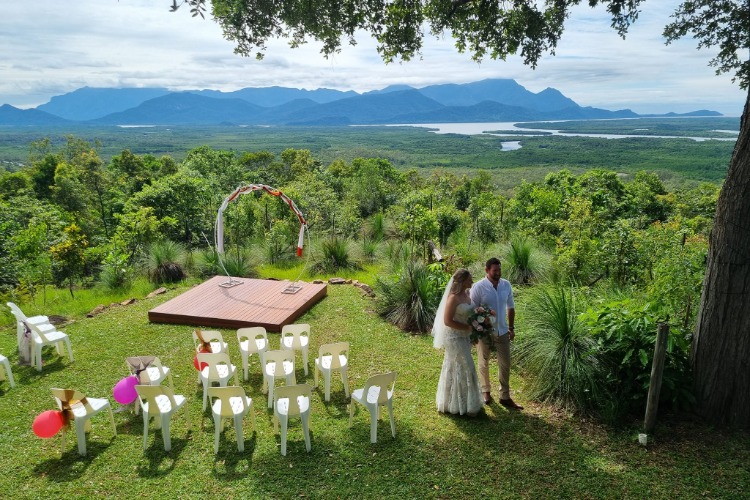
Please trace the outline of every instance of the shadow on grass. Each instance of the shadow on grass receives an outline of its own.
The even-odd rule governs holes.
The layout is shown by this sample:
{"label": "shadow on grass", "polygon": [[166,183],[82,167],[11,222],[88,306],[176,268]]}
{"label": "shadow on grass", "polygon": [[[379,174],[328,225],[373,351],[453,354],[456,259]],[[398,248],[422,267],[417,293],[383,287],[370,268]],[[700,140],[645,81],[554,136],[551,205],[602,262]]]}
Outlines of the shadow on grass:
{"label": "shadow on grass", "polygon": [[192,431],[188,429],[186,438],[171,436],[171,451],[164,451],[163,435],[161,429],[158,429],[148,433],[153,440],[150,446],[145,450],[143,458],[146,459],[146,462],[141,461],[137,468],[137,472],[140,477],[149,478],[163,477],[168,475],[175,467],[179,456],[183,451],[191,440]]}
{"label": "shadow on grass", "polygon": [[250,438],[244,438],[244,451],[238,451],[237,446],[236,439],[227,439],[226,432],[222,432],[219,444],[219,452],[216,454],[213,467],[213,474],[217,479],[228,480],[239,480],[246,477],[253,464],[253,458],[257,444],[257,432],[253,432]]}
{"label": "shadow on grass", "polygon": [[[76,480],[85,474],[87,469],[98,456],[106,453],[116,436],[112,436],[107,443],[99,441],[87,440],[86,456],[79,456],[74,430],[72,440],[66,438],[66,448],[73,443],[71,448],[66,450],[57,458],[51,458],[37,464],[34,468],[34,472],[40,476],[45,476],[51,480],[57,482],[66,482]],[[60,437],[55,437],[55,441],[59,441]]]}

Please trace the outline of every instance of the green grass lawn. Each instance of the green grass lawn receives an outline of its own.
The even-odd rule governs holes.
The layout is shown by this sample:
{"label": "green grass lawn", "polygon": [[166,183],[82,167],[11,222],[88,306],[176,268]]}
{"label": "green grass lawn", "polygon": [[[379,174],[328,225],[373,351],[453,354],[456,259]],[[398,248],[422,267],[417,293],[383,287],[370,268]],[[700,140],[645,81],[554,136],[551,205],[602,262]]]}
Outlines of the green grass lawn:
{"label": "green grass lawn", "polygon": [[[525,400],[522,379],[512,377],[516,399],[527,407],[523,412],[510,412],[494,403],[483,417],[472,419],[442,416],[435,411],[435,394],[443,353],[432,348],[431,337],[406,335],[375,315],[372,301],[351,285],[329,286],[328,296],[299,320],[311,324],[310,374],[306,376],[299,365],[296,380],[313,384],[312,362],[319,344],[345,340],[351,343],[350,387],[357,388],[372,374],[393,370],[398,372],[394,402],[397,436],[393,439],[386,419],[380,421],[377,444],[369,443],[369,415],[359,406],[350,430],[347,405],[340,379],[333,376],[331,402],[324,403],[322,382],[314,393],[311,420],[312,451],[306,454],[299,419],[290,424],[287,457],[280,456],[279,436],[273,433],[272,413],[267,410],[257,358],[251,358],[250,381],[242,384],[254,401],[258,430],[253,434],[248,417],[245,423],[245,452],[237,452],[234,430],[227,426],[218,455],[213,452],[213,422],[209,411],[201,413],[202,392],[193,365],[192,327],[148,323],[146,311],[186,289],[181,287],[155,299],[139,299],[134,305],[114,307],[93,318],[78,317],[63,330],[70,335],[75,357],[74,363],[47,350],[43,373],[17,365],[15,328],[0,329],[0,351],[10,357],[17,383],[15,390],[0,382],[0,418],[4,424],[0,436],[0,490],[6,498],[93,497],[229,498],[256,497],[344,497],[434,498],[527,497],[642,498],[743,497],[750,487],[750,438],[747,434],[712,431],[693,419],[662,419],[654,445],[646,449],[637,444],[637,427],[617,431]],[[142,418],[113,401],[112,388],[126,373],[125,356],[156,355],[173,370],[176,391],[189,397],[190,428],[182,411],[172,421],[172,452],[164,452],[160,431],[150,430],[147,452],[142,451]],[[30,427],[35,416],[54,406],[49,387],[75,388],[92,397],[108,397],[116,411],[117,437],[113,438],[107,416],[94,416],[87,457],[78,457],[73,431],[61,458],[59,436],[45,440],[35,437]],[[242,371],[235,331],[224,330],[232,360]],[[517,324],[522,335],[524,320],[521,307]],[[278,345],[278,334],[269,333],[272,347]]]}

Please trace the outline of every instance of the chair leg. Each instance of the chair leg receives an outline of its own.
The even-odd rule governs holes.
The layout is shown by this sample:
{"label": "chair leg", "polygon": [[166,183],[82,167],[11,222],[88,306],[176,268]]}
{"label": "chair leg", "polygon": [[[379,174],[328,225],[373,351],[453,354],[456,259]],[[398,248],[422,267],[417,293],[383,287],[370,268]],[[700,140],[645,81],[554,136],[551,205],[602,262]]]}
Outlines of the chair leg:
{"label": "chair leg", "polygon": [[68,351],[70,363],[74,361],[72,350],[72,349],[69,337],[64,338]]}
{"label": "chair leg", "polygon": [[288,420],[288,415],[280,415],[279,418],[281,426],[281,454],[286,457],[287,451],[287,442]]}
{"label": "chair leg", "polygon": [[84,456],[86,455],[86,437],[85,424],[90,420],[88,419],[81,420],[75,419],[76,435],[79,455]]}
{"label": "chair leg", "polygon": [[309,452],[311,451],[311,445],[309,431],[309,412],[308,412],[301,415],[302,424],[304,437],[305,441],[306,451]]}
{"label": "chair leg", "polygon": [[222,424],[220,415],[214,414],[215,435],[214,438],[214,452],[218,454],[219,448],[220,437]]}
{"label": "chair leg", "polygon": [[320,360],[316,359],[314,369],[314,386],[317,388],[319,380],[319,361]]}
{"label": "chair leg", "polygon": [[327,370],[323,372],[324,377],[325,391],[325,401],[328,402],[330,401],[330,397],[331,377],[331,370]]}
{"label": "chair leg", "polygon": [[170,428],[171,418],[170,420],[171,415],[167,414],[162,414],[161,418],[162,424],[162,433],[165,451],[171,451],[171,443]]}
{"label": "chair leg", "polygon": [[113,436],[117,436],[116,426],[111,405],[108,405],[108,411],[113,431]]}
{"label": "chair leg", "polygon": [[304,372],[307,377],[308,373],[308,349],[303,347],[302,351],[302,355],[304,368]]}
{"label": "chair leg", "polygon": [[244,451],[244,438],[242,418],[243,416],[240,414],[234,416],[234,423],[237,441],[237,447],[240,452]]}
{"label": "chair leg", "polygon": [[249,373],[248,360],[249,354],[247,354],[243,352],[242,355],[242,362],[244,381],[247,382],[249,377]]}
{"label": "chair leg", "polygon": [[41,357],[42,349],[42,344],[36,344],[35,352],[36,368],[38,372],[42,372],[42,361]]}
{"label": "chair leg", "polygon": [[2,361],[3,365],[4,365],[8,380],[11,387],[11,388],[15,388],[15,383],[13,375],[9,361],[6,357]]}
{"label": "chair leg", "polygon": [[147,412],[144,411],[143,414],[144,429],[143,432],[143,445],[144,453],[147,447],[148,429],[148,427],[149,417]]}
{"label": "chair leg", "polygon": [[390,421],[392,433],[392,437],[395,438],[396,436],[395,424],[393,410],[392,400],[391,399],[388,403],[388,408],[390,417]]}
{"label": "chair leg", "polygon": [[210,382],[204,379],[203,384],[203,404],[202,411],[204,411],[205,412],[207,404],[207,395],[208,387],[210,386]]}
{"label": "chair leg", "polygon": [[348,373],[346,368],[345,367],[341,369],[342,382],[345,390],[345,396],[347,397],[351,396],[350,395],[348,380]]}
{"label": "chair leg", "polygon": [[62,426],[61,446],[61,454],[63,454],[65,449],[65,445],[67,432],[66,426]]}
{"label": "chair leg", "polygon": [[268,385],[268,408],[271,409],[273,405],[273,397],[274,391],[275,381],[272,379],[270,383]]}
{"label": "chair leg", "polygon": [[370,435],[371,443],[377,443],[377,426],[378,424],[377,405],[373,408],[372,406],[370,409],[370,418],[371,424]]}

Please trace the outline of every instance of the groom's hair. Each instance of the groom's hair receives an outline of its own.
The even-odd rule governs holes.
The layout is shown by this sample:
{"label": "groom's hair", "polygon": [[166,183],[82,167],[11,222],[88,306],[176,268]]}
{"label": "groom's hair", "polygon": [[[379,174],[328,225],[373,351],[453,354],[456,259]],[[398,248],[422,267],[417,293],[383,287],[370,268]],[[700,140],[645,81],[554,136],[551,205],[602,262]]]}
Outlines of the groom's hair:
{"label": "groom's hair", "polygon": [[489,269],[492,265],[496,265],[501,266],[501,262],[498,258],[494,257],[493,257],[489,259],[488,259],[486,263],[485,269]]}

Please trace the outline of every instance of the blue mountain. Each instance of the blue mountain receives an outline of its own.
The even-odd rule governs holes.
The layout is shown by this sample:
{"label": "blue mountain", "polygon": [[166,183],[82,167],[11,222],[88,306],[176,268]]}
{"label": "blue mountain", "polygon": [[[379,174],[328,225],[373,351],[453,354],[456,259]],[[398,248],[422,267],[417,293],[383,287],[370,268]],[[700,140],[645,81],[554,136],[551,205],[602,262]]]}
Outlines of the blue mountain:
{"label": "blue mountain", "polygon": [[23,110],[4,103],[0,108],[0,126],[51,126],[71,124],[72,122],[37,109],[27,109]]}
{"label": "blue mountain", "polygon": [[135,107],[147,100],[168,94],[170,91],[164,88],[97,88],[83,87],[67,94],[53,97],[50,102],[40,105],[37,109],[69,120],[78,121],[90,120]]}

